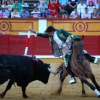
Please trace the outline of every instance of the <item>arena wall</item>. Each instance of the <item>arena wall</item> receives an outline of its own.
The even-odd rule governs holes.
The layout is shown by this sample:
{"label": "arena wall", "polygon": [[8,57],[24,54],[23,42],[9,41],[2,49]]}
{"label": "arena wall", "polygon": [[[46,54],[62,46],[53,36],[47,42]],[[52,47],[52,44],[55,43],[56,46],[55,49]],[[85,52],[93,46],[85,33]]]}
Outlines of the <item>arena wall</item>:
{"label": "arena wall", "polygon": [[[4,35],[0,35],[0,54],[6,53],[7,54],[19,54],[23,55],[24,53],[27,36],[27,31],[28,33],[29,28],[31,28],[35,30],[40,32],[44,32],[45,28],[50,25],[51,25],[58,29],[62,28],[73,34],[80,35],[80,36],[85,35],[84,40],[84,47],[90,54],[95,55],[100,55],[100,20],[98,19],[92,19],[87,20],[77,19],[78,20],[72,19],[74,20],[68,19],[64,20],[58,19],[5,19],[0,19],[0,31],[5,33]],[[29,48],[28,55],[35,55],[44,57],[45,60],[45,57],[50,57],[52,58],[53,56],[49,42],[49,40],[44,38],[38,37],[37,38],[32,35],[32,33],[31,32],[31,37],[29,43]],[[19,35],[20,33],[20,37]]]}
{"label": "arena wall", "polygon": [[96,36],[100,35],[100,19],[84,19],[86,20],[82,19],[65,19],[67,20],[63,19],[22,19],[18,18],[20,19],[0,19],[0,32],[2,32],[2,31],[6,33],[4,34],[8,34],[17,35],[20,33],[18,32],[24,32],[24,33],[28,31],[29,28],[31,28],[35,30],[40,32],[44,32],[45,28],[50,25],[51,25],[58,29],[62,28],[73,34],[82,35],[91,35],[89,36],[93,35]]}

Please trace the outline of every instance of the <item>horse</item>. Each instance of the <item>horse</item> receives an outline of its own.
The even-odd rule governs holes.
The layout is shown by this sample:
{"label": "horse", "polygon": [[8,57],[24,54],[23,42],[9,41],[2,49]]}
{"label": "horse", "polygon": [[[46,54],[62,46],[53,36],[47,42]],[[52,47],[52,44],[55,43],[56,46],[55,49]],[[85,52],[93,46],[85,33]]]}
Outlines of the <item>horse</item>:
{"label": "horse", "polygon": [[[100,92],[100,87],[96,81],[95,77],[90,66],[90,63],[88,59],[86,59],[83,53],[84,45],[82,39],[83,41],[84,36],[82,36],[82,38],[74,40],[76,39],[74,39],[70,40],[72,41],[72,53],[71,58],[68,65],[71,69],[75,76],[79,78],[81,82],[82,86],[82,95],[85,96],[86,96],[86,93],[84,87],[84,83],[90,87],[97,95],[99,97],[100,97],[100,93],[99,90]],[[68,73],[65,67],[64,68],[64,63],[63,63],[59,66],[58,67],[54,73],[56,74],[54,75],[61,74],[59,75],[60,77],[60,85],[57,91],[58,94],[60,94],[62,90],[62,87],[65,77],[69,76],[68,75]],[[88,78],[90,78],[93,83],[92,85],[87,79]]]}

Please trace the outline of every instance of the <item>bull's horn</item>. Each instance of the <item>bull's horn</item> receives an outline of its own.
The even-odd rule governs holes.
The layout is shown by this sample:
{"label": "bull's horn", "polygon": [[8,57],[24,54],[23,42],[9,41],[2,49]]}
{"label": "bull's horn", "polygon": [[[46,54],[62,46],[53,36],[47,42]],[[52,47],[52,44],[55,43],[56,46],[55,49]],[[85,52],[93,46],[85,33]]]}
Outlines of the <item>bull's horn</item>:
{"label": "bull's horn", "polygon": [[51,73],[56,75],[57,73],[57,71],[53,72],[55,71],[51,70],[52,69],[48,67],[48,71]]}

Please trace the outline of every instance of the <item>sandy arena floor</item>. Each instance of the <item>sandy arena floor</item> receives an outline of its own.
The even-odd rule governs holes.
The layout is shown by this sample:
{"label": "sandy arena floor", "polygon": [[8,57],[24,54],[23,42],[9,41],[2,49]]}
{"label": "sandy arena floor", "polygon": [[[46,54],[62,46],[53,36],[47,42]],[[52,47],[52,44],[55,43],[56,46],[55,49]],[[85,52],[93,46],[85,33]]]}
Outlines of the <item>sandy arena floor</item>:
{"label": "sandy arena floor", "polygon": [[[81,93],[81,83],[77,77],[77,83],[72,85],[68,83],[69,76],[67,77],[66,78],[63,85],[63,89],[60,95],[56,95],[56,92],[59,86],[59,77],[57,76],[53,77],[55,76],[51,74],[49,78],[49,81],[47,85],[46,83],[46,85],[38,81],[35,81],[29,84],[26,90],[26,94],[30,97],[26,100],[99,100],[100,98],[98,98],[96,94],[87,86],[85,84],[85,89],[88,95],[88,97],[83,97]],[[13,86],[12,87],[7,93],[3,99],[6,100],[23,100],[21,89],[20,87],[16,86],[17,87]],[[100,65],[97,65],[91,64],[92,69],[98,83],[100,86]],[[4,90],[8,82],[6,82],[6,83],[0,86],[0,92],[1,94]],[[58,63],[51,63],[51,68],[54,69],[60,64]]]}

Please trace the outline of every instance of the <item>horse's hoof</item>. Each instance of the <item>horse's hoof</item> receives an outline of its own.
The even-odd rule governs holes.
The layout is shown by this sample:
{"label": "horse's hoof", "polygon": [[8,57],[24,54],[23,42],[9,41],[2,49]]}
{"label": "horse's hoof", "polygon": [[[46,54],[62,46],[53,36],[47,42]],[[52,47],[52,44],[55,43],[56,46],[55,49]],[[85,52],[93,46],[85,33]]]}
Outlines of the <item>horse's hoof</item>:
{"label": "horse's hoof", "polygon": [[26,95],[24,95],[23,98],[27,99],[29,97]]}

